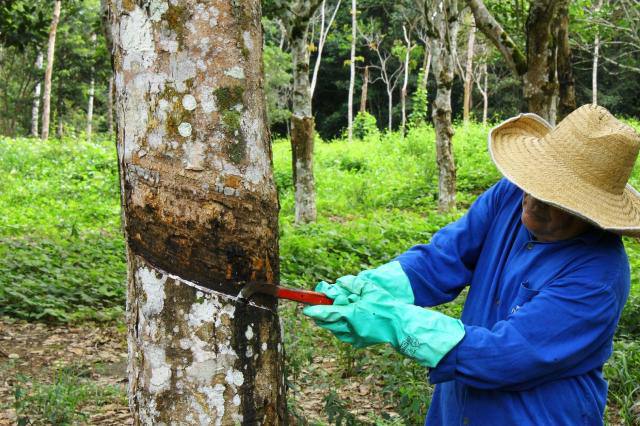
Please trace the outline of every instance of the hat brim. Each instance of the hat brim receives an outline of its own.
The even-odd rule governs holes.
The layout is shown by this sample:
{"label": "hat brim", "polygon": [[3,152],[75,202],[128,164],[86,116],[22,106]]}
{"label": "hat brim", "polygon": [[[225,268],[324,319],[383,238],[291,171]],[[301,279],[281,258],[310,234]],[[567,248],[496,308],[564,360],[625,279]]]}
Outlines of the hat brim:
{"label": "hat brim", "polygon": [[561,160],[562,156],[555,153],[550,145],[542,142],[545,135],[551,131],[552,126],[536,114],[526,113],[512,118],[491,129],[488,136],[488,146],[491,157],[496,166],[505,177],[521,189],[542,201],[570,212],[606,230],[629,236],[640,237],[640,195],[634,188],[627,184],[625,190],[620,194],[613,194],[596,187],[578,176]]}

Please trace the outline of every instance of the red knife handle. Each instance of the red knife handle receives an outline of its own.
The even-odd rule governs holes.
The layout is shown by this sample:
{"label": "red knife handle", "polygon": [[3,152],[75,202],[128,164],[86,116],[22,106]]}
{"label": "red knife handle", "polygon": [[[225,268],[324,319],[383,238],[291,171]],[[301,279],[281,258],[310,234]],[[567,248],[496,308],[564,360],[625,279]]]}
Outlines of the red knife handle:
{"label": "red knife handle", "polygon": [[276,293],[276,297],[295,301],[311,305],[333,305],[333,300],[322,293],[313,291],[299,289],[295,289],[283,287],[279,287]]}

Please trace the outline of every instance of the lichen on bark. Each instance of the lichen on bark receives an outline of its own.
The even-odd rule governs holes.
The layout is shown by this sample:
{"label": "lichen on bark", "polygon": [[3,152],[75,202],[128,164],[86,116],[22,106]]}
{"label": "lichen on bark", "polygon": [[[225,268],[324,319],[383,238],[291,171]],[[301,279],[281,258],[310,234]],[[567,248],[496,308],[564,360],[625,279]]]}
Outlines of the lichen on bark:
{"label": "lichen on bark", "polygon": [[[271,153],[264,111],[259,3],[255,0],[243,2],[244,22],[238,23],[231,0],[151,0],[144,3],[109,0],[110,33],[113,39],[118,145],[124,226],[128,257],[129,393],[131,408],[141,424],[177,423],[184,424],[283,424],[285,403],[281,352],[276,350],[281,341],[275,300],[257,297],[256,304],[238,305],[235,298],[243,282],[254,280],[277,282],[279,276],[278,259],[277,197],[271,169]],[[257,51],[244,54],[237,40],[256,47]]]}

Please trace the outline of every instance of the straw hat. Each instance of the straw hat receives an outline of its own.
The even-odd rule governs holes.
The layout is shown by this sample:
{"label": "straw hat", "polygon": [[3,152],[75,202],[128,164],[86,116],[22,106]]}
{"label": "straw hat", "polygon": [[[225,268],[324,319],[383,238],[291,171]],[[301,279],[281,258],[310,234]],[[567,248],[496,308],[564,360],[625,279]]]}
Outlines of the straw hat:
{"label": "straw hat", "polygon": [[492,159],[502,174],[513,183],[536,198],[581,217],[604,229],[629,236],[640,236],[640,193],[627,184],[640,148],[640,136],[634,129],[618,120],[604,108],[593,105],[585,105],[572,112],[554,128],[537,114],[526,113],[507,120],[491,130],[488,137],[489,149]]}

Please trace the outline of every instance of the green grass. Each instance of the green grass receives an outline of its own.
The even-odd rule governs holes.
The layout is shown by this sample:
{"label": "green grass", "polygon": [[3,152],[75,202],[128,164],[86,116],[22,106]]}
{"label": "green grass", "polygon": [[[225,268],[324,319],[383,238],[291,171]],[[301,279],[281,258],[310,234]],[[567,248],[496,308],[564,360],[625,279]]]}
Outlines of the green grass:
{"label": "green grass", "polygon": [[[41,141],[33,139],[0,139],[0,244],[0,314],[30,320],[65,322],[121,319],[124,304],[126,265],[120,227],[119,189],[115,147],[111,141],[101,140],[91,143],[76,139]],[[458,210],[442,216],[436,212],[437,186],[433,130],[428,127],[414,129],[403,139],[396,133],[376,135],[350,144],[342,140],[316,142],[315,162],[318,214],[318,223],[293,227],[293,192],[289,143],[283,140],[274,141],[274,170],[281,203],[280,226],[280,246],[282,281],[309,287],[319,280],[328,280],[385,262],[414,244],[428,241],[433,233],[462,214],[479,194],[500,178],[486,151],[486,128],[475,124],[457,127],[454,141],[455,159],[458,169]],[[289,404],[295,409],[295,389],[303,368],[317,352],[335,353],[342,374],[360,376],[369,365],[374,365],[384,384],[383,393],[408,425],[420,423],[428,406],[431,389],[426,383],[424,370],[387,348],[377,347],[358,352],[340,343],[315,327],[292,306],[284,306],[282,314],[286,330],[296,330],[296,335],[284,334],[292,399]],[[635,240],[625,239],[632,268],[632,296],[624,312],[617,335],[616,352],[605,369],[610,381],[610,415],[632,423],[633,405],[638,398],[640,363],[636,341],[640,335],[640,245]],[[327,413],[350,421],[337,398],[327,399]],[[459,314],[463,296],[442,309],[453,315]],[[640,188],[640,174],[636,169],[630,181]],[[341,380],[339,376],[325,378],[336,386]],[[386,424],[383,417],[371,423]],[[639,129],[640,123],[630,122]]]}
{"label": "green grass", "polygon": [[16,412],[18,425],[35,425],[42,424],[59,425],[76,424],[80,422],[86,423],[90,415],[82,408],[89,404],[93,406],[99,406],[119,400],[123,402],[127,399],[123,389],[113,386],[97,386],[88,378],[89,373],[81,369],[67,367],[56,371],[52,383],[37,381],[27,376],[21,375],[17,377],[17,382],[14,386],[14,397],[13,406]]}

